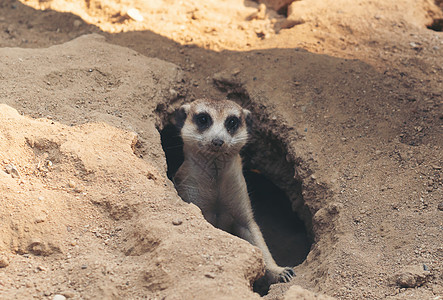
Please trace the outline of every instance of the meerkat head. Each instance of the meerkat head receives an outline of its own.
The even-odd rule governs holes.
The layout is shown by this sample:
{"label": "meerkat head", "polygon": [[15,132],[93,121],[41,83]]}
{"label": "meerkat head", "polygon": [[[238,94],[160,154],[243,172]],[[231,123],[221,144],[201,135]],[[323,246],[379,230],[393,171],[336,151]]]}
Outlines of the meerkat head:
{"label": "meerkat head", "polygon": [[227,100],[219,101],[204,99],[200,99],[191,103],[182,105],[176,116],[176,124],[181,130],[181,134],[186,151],[193,151],[193,153],[202,153],[206,155],[217,155],[231,156],[237,154],[247,141],[248,135],[246,123],[250,121],[250,112],[232,101]]}

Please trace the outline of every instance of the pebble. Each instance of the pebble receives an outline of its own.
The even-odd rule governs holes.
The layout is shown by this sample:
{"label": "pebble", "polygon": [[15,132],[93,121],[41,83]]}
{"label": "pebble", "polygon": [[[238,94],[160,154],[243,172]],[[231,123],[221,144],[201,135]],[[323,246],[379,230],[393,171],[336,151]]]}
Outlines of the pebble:
{"label": "pebble", "polygon": [[264,3],[260,3],[258,8],[257,15],[257,19],[260,20],[264,20],[266,17],[266,5]]}
{"label": "pebble", "polygon": [[73,25],[75,27],[79,27],[80,26],[82,22],[79,20],[74,20]]}
{"label": "pebble", "polygon": [[215,275],[212,273],[209,272],[205,274],[205,277],[213,279],[215,278]]}
{"label": "pebble", "polygon": [[73,180],[69,180],[68,185],[70,188],[75,188],[76,185],[74,181]]}
{"label": "pebble", "polygon": [[43,266],[38,266],[37,269],[39,271],[48,271],[46,270],[48,269]]}
{"label": "pebble", "polygon": [[422,265],[418,265],[416,266],[410,266],[406,268],[403,272],[398,273],[393,277],[395,284],[402,288],[415,288],[421,286],[427,282],[430,278],[430,272],[424,269]]}
{"label": "pebble", "polygon": [[8,266],[9,265],[9,261],[8,257],[4,255],[0,255],[0,268],[4,268]]}
{"label": "pebble", "polygon": [[178,97],[178,93],[175,89],[171,88],[170,87],[169,92],[170,96],[172,100],[174,100]]}
{"label": "pebble", "polygon": [[443,202],[440,202],[438,205],[438,210],[443,211]]}
{"label": "pebble", "polygon": [[9,164],[5,166],[5,171],[7,174],[11,174],[13,166]]}
{"label": "pebble", "polygon": [[20,175],[16,167],[12,164],[9,164],[5,166],[5,170],[7,174],[9,174],[14,178],[20,178]]}
{"label": "pebble", "polygon": [[141,14],[139,10],[134,8],[130,8],[129,10],[128,8],[127,14],[129,17],[136,21],[141,22],[145,19],[144,18]]}
{"label": "pebble", "polygon": [[51,299],[56,300],[64,300],[67,298],[65,296],[58,294],[57,294]]}
{"label": "pebble", "polygon": [[66,291],[61,294],[63,295],[67,298],[73,298],[75,297],[75,293],[71,291]]}
{"label": "pebble", "polygon": [[182,224],[184,222],[180,219],[174,219],[172,222],[172,224],[177,226]]}
{"label": "pebble", "polygon": [[34,221],[36,223],[41,223],[45,222],[45,221],[47,217],[47,215],[39,215],[41,216],[37,216]]}
{"label": "pebble", "polygon": [[239,68],[235,68],[232,72],[231,74],[235,76],[239,74],[241,71]]}

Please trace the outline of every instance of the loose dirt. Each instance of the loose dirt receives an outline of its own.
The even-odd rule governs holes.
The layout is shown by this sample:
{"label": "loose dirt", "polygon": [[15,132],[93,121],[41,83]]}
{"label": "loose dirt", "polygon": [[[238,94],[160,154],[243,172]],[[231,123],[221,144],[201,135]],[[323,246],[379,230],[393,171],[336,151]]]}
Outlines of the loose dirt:
{"label": "loose dirt", "polygon": [[[244,152],[245,172],[266,178],[274,186],[267,205],[281,197],[305,230],[300,237],[294,228],[272,227],[274,220],[257,208],[278,260],[291,262],[291,253],[297,253],[296,277],[289,283],[272,285],[266,299],[443,299],[443,151],[443,65],[442,2],[426,0],[378,1],[307,1],[264,1],[268,6],[250,1],[69,1],[6,0],[0,3],[0,299],[54,299],[55,295],[76,299],[257,299],[261,296],[253,292],[253,282],[263,274],[263,263],[259,250],[246,242],[210,226],[195,206],[183,203],[167,176],[168,166],[159,133],[170,124],[173,110],[184,102],[203,97],[234,100],[251,110],[254,116],[250,143]],[[251,183],[251,195],[259,188]],[[309,255],[302,254],[308,244]]]}

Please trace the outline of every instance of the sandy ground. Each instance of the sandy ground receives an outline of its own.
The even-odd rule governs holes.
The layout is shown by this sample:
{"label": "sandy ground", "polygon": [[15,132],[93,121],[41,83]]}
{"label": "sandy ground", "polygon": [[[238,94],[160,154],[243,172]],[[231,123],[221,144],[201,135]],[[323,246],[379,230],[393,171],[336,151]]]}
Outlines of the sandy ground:
{"label": "sandy ground", "polygon": [[202,97],[233,99],[252,111],[254,119],[250,142],[243,153],[252,196],[262,194],[264,199],[254,199],[257,216],[278,263],[295,265],[297,276],[289,283],[272,285],[266,299],[443,299],[443,195],[442,191],[443,143],[443,63],[442,2],[425,0],[347,1],[302,0],[285,7],[282,1],[265,1],[269,7],[250,1],[128,1],[6,0],[0,3],[0,299],[53,299],[56,295],[76,299],[258,299],[251,286],[264,272],[260,252],[246,242],[210,226],[195,206],[182,203],[167,175],[166,149],[170,172],[180,160],[180,147],[168,130],[172,113],[181,103]]}

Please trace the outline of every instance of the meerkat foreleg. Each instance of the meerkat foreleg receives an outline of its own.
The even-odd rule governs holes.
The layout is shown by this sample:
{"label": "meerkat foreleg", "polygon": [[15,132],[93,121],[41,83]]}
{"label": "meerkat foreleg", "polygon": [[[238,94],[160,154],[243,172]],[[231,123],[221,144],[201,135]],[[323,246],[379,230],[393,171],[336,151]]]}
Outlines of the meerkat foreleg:
{"label": "meerkat foreleg", "polygon": [[262,252],[263,258],[265,263],[265,267],[266,271],[265,276],[267,280],[270,284],[278,282],[286,282],[290,281],[295,274],[292,268],[288,267],[279,267],[274,260],[267,246],[260,230],[257,224],[254,220],[250,220],[247,225],[239,225],[237,226],[235,234],[240,237],[246,240],[253,245],[258,247]]}

